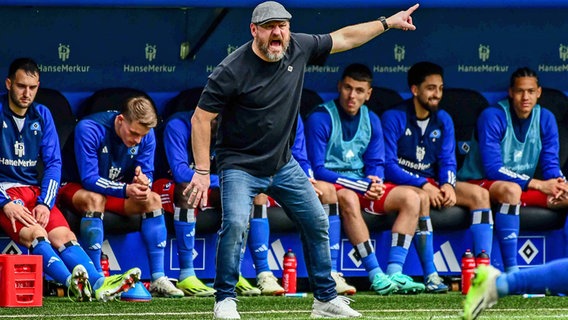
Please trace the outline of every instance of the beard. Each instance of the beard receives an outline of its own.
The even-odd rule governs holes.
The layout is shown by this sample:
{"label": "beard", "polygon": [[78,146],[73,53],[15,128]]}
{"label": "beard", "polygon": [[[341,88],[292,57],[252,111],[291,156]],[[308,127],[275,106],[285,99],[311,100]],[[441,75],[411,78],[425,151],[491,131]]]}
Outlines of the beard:
{"label": "beard", "polygon": [[425,100],[419,99],[419,102],[422,108],[429,111],[433,113],[437,111],[439,107],[439,104],[440,100],[438,99],[429,99]]}
{"label": "beard", "polygon": [[21,109],[25,109],[29,108],[33,101],[33,100],[26,104],[22,104],[18,98],[17,94],[14,90],[10,90],[9,92],[9,96],[12,103],[17,107]]}
{"label": "beard", "polygon": [[287,39],[274,39],[276,40],[280,40],[282,48],[282,52],[276,53],[270,52],[269,47],[272,40],[268,41],[259,41],[258,47],[261,52],[267,57],[269,61],[274,62],[281,60],[284,56],[289,46],[289,38]]}

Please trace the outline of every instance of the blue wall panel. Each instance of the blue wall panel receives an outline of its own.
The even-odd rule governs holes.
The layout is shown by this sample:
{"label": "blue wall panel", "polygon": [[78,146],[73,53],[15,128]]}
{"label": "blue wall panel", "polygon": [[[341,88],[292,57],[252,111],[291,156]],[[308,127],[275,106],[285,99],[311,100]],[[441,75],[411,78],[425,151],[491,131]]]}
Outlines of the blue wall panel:
{"label": "blue wall panel", "polygon": [[[251,38],[249,27],[251,8],[232,8],[194,57],[184,60],[180,59],[180,45],[187,40],[193,48],[214,17],[216,11],[211,8],[105,8],[59,7],[3,7],[0,14],[4,32],[0,36],[0,41],[6,45],[0,47],[0,56],[5,63],[0,64],[0,73],[6,74],[8,61],[19,56],[32,56],[42,65],[42,85],[68,93],[79,92],[91,92],[104,87],[129,86],[152,92],[169,92],[173,94],[186,88],[204,85],[209,73],[226,55]],[[505,92],[510,73],[519,66],[530,66],[540,73],[542,85],[568,91],[568,41],[563,30],[568,30],[567,7],[554,9],[544,8],[427,8],[418,9],[413,18],[419,30],[412,32],[390,31],[360,48],[348,52],[332,55],[325,67],[308,69],[305,86],[321,92],[333,92],[343,67],[352,62],[367,63],[375,73],[375,85],[388,87],[407,93],[406,72],[413,63],[423,60],[438,62],[446,68],[446,87],[469,87],[485,93]],[[291,30],[312,33],[325,33],[353,23],[375,19],[379,15],[395,13],[395,9],[360,10],[356,8],[336,9],[290,8],[293,15]]]}

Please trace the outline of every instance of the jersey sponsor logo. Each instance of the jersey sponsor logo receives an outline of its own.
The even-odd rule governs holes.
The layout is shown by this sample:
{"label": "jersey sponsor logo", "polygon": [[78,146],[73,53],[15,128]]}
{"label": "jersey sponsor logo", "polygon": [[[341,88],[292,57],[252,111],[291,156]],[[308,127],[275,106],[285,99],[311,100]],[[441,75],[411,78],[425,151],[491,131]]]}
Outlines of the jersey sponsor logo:
{"label": "jersey sponsor logo", "polygon": [[411,161],[401,158],[400,159],[399,157],[398,162],[401,166],[416,170],[423,171],[429,169],[431,166],[431,164],[421,163],[415,163]]}
{"label": "jersey sponsor logo", "polygon": [[411,130],[408,128],[407,128],[405,132],[405,136],[411,136],[412,134]]}
{"label": "jersey sponsor logo", "polygon": [[115,180],[119,177],[122,168],[118,167],[119,168],[112,166],[111,167],[109,170],[109,179],[111,180]]}
{"label": "jersey sponsor logo", "polygon": [[420,146],[417,146],[416,149],[416,157],[419,162],[421,162],[424,158],[426,151],[425,153],[425,148]]}
{"label": "jersey sponsor logo", "polygon": [[5,121],[3,121],[3,128],[8,128],[8,127]]}
{"label": "jersey sponsor logo", "polygon": [[107,146],[104,146],[102,149],[101,153],[106,154],[104,153],[108,153],[108,149]]}
{"label": "jersey sponsor logo", "polygon": [[293,66],[288,66],[287,70],[288,72],[292,72],[293,70]]}
{"label": "jersey sponsor logo", "polygon": [[23,160],[19,159],[15,160],[12,159],[0,158],[0,164],[10,166],[32,167],[35,167],[37,163],[37,160]]}
{"label": "jersey sponsor logo", "polygon": [[23,157],[25,154],[25,146],[23,142],[16,141],[14,145],[14,151],[15,155],[19,157]]}

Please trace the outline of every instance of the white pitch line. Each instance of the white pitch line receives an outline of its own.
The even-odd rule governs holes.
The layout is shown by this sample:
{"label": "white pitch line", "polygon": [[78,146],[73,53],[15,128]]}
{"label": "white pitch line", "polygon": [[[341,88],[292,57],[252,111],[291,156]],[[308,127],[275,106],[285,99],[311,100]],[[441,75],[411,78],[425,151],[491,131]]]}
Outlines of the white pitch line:
{"label": "white pitch line", "polygon": [[[46,315],[36,314],[0,315],[0,319],[26,318],[33,319],[39,318],[43,319],[54,318],[74,318],[81,317],[85,318],[104,317],[137,316],[135,317],[154,316],[210,316],[213,312],[156,312],[134,313],[128,312],[128,313],[68,314],[60,314]],[[435,315],[428,319],[451,319],[455,318],[457,314],[461,312],[461,309],[400,309],[378,310],[375,309],[371,310],[358,310],[368,319],[408,319],[408,316],[384,316],[385,314],[400,313],[404,314],[421,312],[424,313],[440,312],[449,313],[455,313],[452,315]],[[290,313],[311,313],[311,310],[263,310],[261,311],[240,311],[240,315],[249,315],[275,313],[279,314]],[[526,310],[524,307],[519,309],[489,309],[484,311],[485,314],[490,314],[495,317],[500,313],[504,313],[503,316],[505,318],[507,312],[521,312]],[[548,312],[559,311],[568,312],[568,308],[540,308],[536,309],[531,309],[531,312],[538,311]],[[563,319],[567,315],[539,315],[538,319]],[[534,315],[515,315],[515,319],[529,319],[534,317]],[[296,320],[297,317],[292,316],[289,318],[278,318],[282,320],[288,319]]]}

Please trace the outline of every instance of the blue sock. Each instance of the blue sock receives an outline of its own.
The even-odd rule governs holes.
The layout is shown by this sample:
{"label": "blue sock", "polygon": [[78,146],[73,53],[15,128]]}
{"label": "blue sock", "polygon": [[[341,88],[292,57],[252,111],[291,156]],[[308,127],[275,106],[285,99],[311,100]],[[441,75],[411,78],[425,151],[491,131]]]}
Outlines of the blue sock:
{"label": "blue sock", "polygon": [[182,281],[188,277],[197,275],[195,273],[193,262],[193,253],[195,241],[195,214],[193,209],[182,209],[178,207],[174,207],[174,227],[177,241],[178,251],[178,256],[180,268],[180,273],[178,281]]}
{"label": "blue sock", "polygon": [[372,246],[370,240],[357,244],[354,248],[358,257],[360,257],[364,266],[366,271],[368,272],[370,281],[372,282],[376,274],[383,273],[382,269],[381,269],[375,254]]}
{"label": "blue sock", "polygon": [[502,273],[501,275],[497,277],[496,281],[496,285],[497,291],[499,297],[503,297],[508,295],[510,291],[509,292],[509,287],[507,273]]}
{"label": "blue sock", "polygon": [[100,262],[101,259],[102,245],[104,238],[103,217],[103,213],[99,212],[86,212],[81,220],[80,227],[80,241],[82,245],[86,249],[85,251],[90,258],[96,270],[102,274],[102,268]]}
{"label": "blue sock", "polygon": [[511,205],[504,202],[496,215],[495,220],[496,237],[497,235],[502,254],[504,267],[506,272],[514,271],[518,270],[517,261],[517,246],[520,223],[519,211],[520,205]]}
{"label": "blue sock", "polygon": [[484,250],[490,257],[491,255],[493,236],[493,220],[491,210],[492,209],[486,208],[482,209],[472,210],[472,223],[470,229],[472,233],[473,237],[473,245],[474,255],[476,256]]}
{"label": "blue sock", "polygon": [[165,275],[164,268],[164,254],[167,237],[167,232],[162,209],[158,209],[151,212],[144,214],[141,225],[141,233],[147,249],[150,266],[152,282]]}
{"label": "blue sock", "polygon": [[507,273],[506,276],[510,294],[535,293],[544,293],[548,290],[552,293],[566,293],[568,285],[568,262],[567,258],[551,261],[551,262],[541,266],[537,266],[520,270],[515,272]]}
{"label": "blue sock", "polygon": [[60,248],[59,249],[59,254],[61,258],[69,270],[73,270],[73,268],[79,264],[83,265],[87,272],[89,276],[89,282],[95,283],[98,279],[104,277],[94,266],[91,260],[80,245],[75,241],[70,241]]}
{"label": "blue sock", "polygon": [[255,268],[257,274],[267,271],[271,271],[268,262],[269,239],[270,231],[269,222],[267,216],[267,209],[266,205],[254,205],[253,208],[252,218],[250,221],[250,227],[248,239],[248,243]]}
{"label": "blue sock", "polygon": [[429,216],[425,217],[419,217],[418,228],[414,238],[415,240],[415,244],[422,266],[424,275],[430,275],[437,272],[434,264],[433,257],[433,237],[432,226],[431,221]]}
{"label": "blue sock", "polygon": [[37,237],[33,242],[30,248],[30,252],[35,255],[41,255],[43,258],[43,271],[57,282],[66,286],[69,286],[68,279],[71,274],[68,268],[63,262],[59,256],[53,249],[49,241],[43,237]]}
{"label": "blue sock", "polygon": [[340,251],[341,229],[341,223],[340,218],[338,214],[338,208],[337,204],[324,204],[324,211],[327,211],[328,215],[329,225],[329,234],[330,248],[331,262],[332,272],[337,272],[337,268]]}
{"label": "blue sock", "polygon": [[412,235],[406,235],[397,233],[393,233],[391,237],[392,238],[388,264],[386,272],[389,275],[396,274],[394,273],[400,272],[402,273],[404,262],[405,262],[412,239]]}

